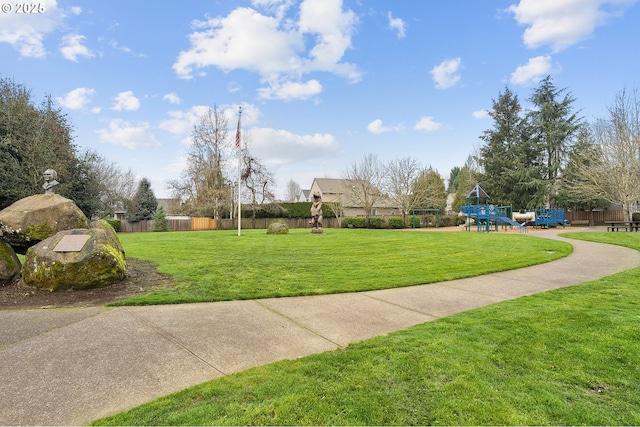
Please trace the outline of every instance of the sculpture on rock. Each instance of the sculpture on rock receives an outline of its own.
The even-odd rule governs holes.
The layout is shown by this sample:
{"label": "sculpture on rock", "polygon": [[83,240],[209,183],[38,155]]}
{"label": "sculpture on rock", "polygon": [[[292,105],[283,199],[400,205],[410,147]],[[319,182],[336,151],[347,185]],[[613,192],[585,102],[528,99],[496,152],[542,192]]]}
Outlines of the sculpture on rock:
{"label": "sculpture on rock", "polygon": [[44,179],[43,189],[45,190],[45,194],[55,194],[55,188],[59,183],[57,180],[57,172],[52,169],[46,169],[43,175]]}
{"label": "sculpture on rock", "polygon": [[312,218],[311,222],[312,226],[312,233],[322,233],[322,202],[321,195],[317,192],[313,194],[313,202],[311,208],[311,212]]}

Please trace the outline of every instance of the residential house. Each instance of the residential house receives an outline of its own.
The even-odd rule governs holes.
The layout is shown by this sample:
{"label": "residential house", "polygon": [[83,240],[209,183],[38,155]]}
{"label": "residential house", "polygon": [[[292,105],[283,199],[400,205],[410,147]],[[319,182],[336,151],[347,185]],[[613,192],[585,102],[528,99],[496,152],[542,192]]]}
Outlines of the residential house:
{"label": "residential house", "polygon": [[[309,198],[311,199],[315,193],[319,193],[324,203],[342,203],[343,216],[347,217],[360,216],[365,216],[365,209],[354,197],[351,190],[352,186],[350,180],[343,179],[321,178],[315,178],[311,186]],[[401,209],[395,206],[387,196],[383,196],[374,204],[372,214],[374,216],[402,216]]]}
{"label": "residential house", "polygon": [[311,190],[300,190],[300,191],[295,201],[298,202],[307,202],[311,201],[310,198]]}

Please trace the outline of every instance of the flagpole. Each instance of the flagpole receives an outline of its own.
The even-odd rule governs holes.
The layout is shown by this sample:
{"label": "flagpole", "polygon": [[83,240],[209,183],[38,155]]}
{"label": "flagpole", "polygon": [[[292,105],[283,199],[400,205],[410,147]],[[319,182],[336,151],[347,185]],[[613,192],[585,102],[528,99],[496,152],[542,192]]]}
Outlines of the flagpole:
{"label": "flagpole", "polygon": [[237,218],[238,224],[237,231],[237,235],[241,237],[241,200],[240,196],[241,188],[241,177],[242,161],[241,138],[241,118],[242,108],[243,107],[239,106],[238,122],[235,142],[238,153],[238,178],[237,201]]}

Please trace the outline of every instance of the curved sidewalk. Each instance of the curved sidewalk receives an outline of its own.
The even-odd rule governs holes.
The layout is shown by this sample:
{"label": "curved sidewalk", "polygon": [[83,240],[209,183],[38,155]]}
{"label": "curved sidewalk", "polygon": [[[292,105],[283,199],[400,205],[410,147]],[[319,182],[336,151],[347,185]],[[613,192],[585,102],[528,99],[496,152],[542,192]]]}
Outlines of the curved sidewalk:
{"label": "curved sidewalk", "polygon": [[0,310],[0,425],[77,425],[139,405],[153,399],[220,376],[283,359],[290,359],[344,347],[353,342],[403,329],[462,311],[523,296],[589,281],[640,266],[640,252],[621,247],[559,238],[556,231],[538,232],[536,236],[569,241],[574,247],[573,254],[560,260],[523,269],[428,285],[368,292],[319,296],[163,306],[106,308],[101,307],[47,310]]}

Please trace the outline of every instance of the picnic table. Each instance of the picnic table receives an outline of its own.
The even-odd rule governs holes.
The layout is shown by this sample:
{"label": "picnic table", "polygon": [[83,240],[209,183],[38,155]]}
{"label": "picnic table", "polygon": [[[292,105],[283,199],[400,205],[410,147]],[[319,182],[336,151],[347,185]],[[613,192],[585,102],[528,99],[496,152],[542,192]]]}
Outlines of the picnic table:
{"label": "picnic table", "polygon": [[640,227],[640,222],[634,221],[607,221],[608,226],[606,231],[628,231],[632,232],[633,231],[638,232]]}

